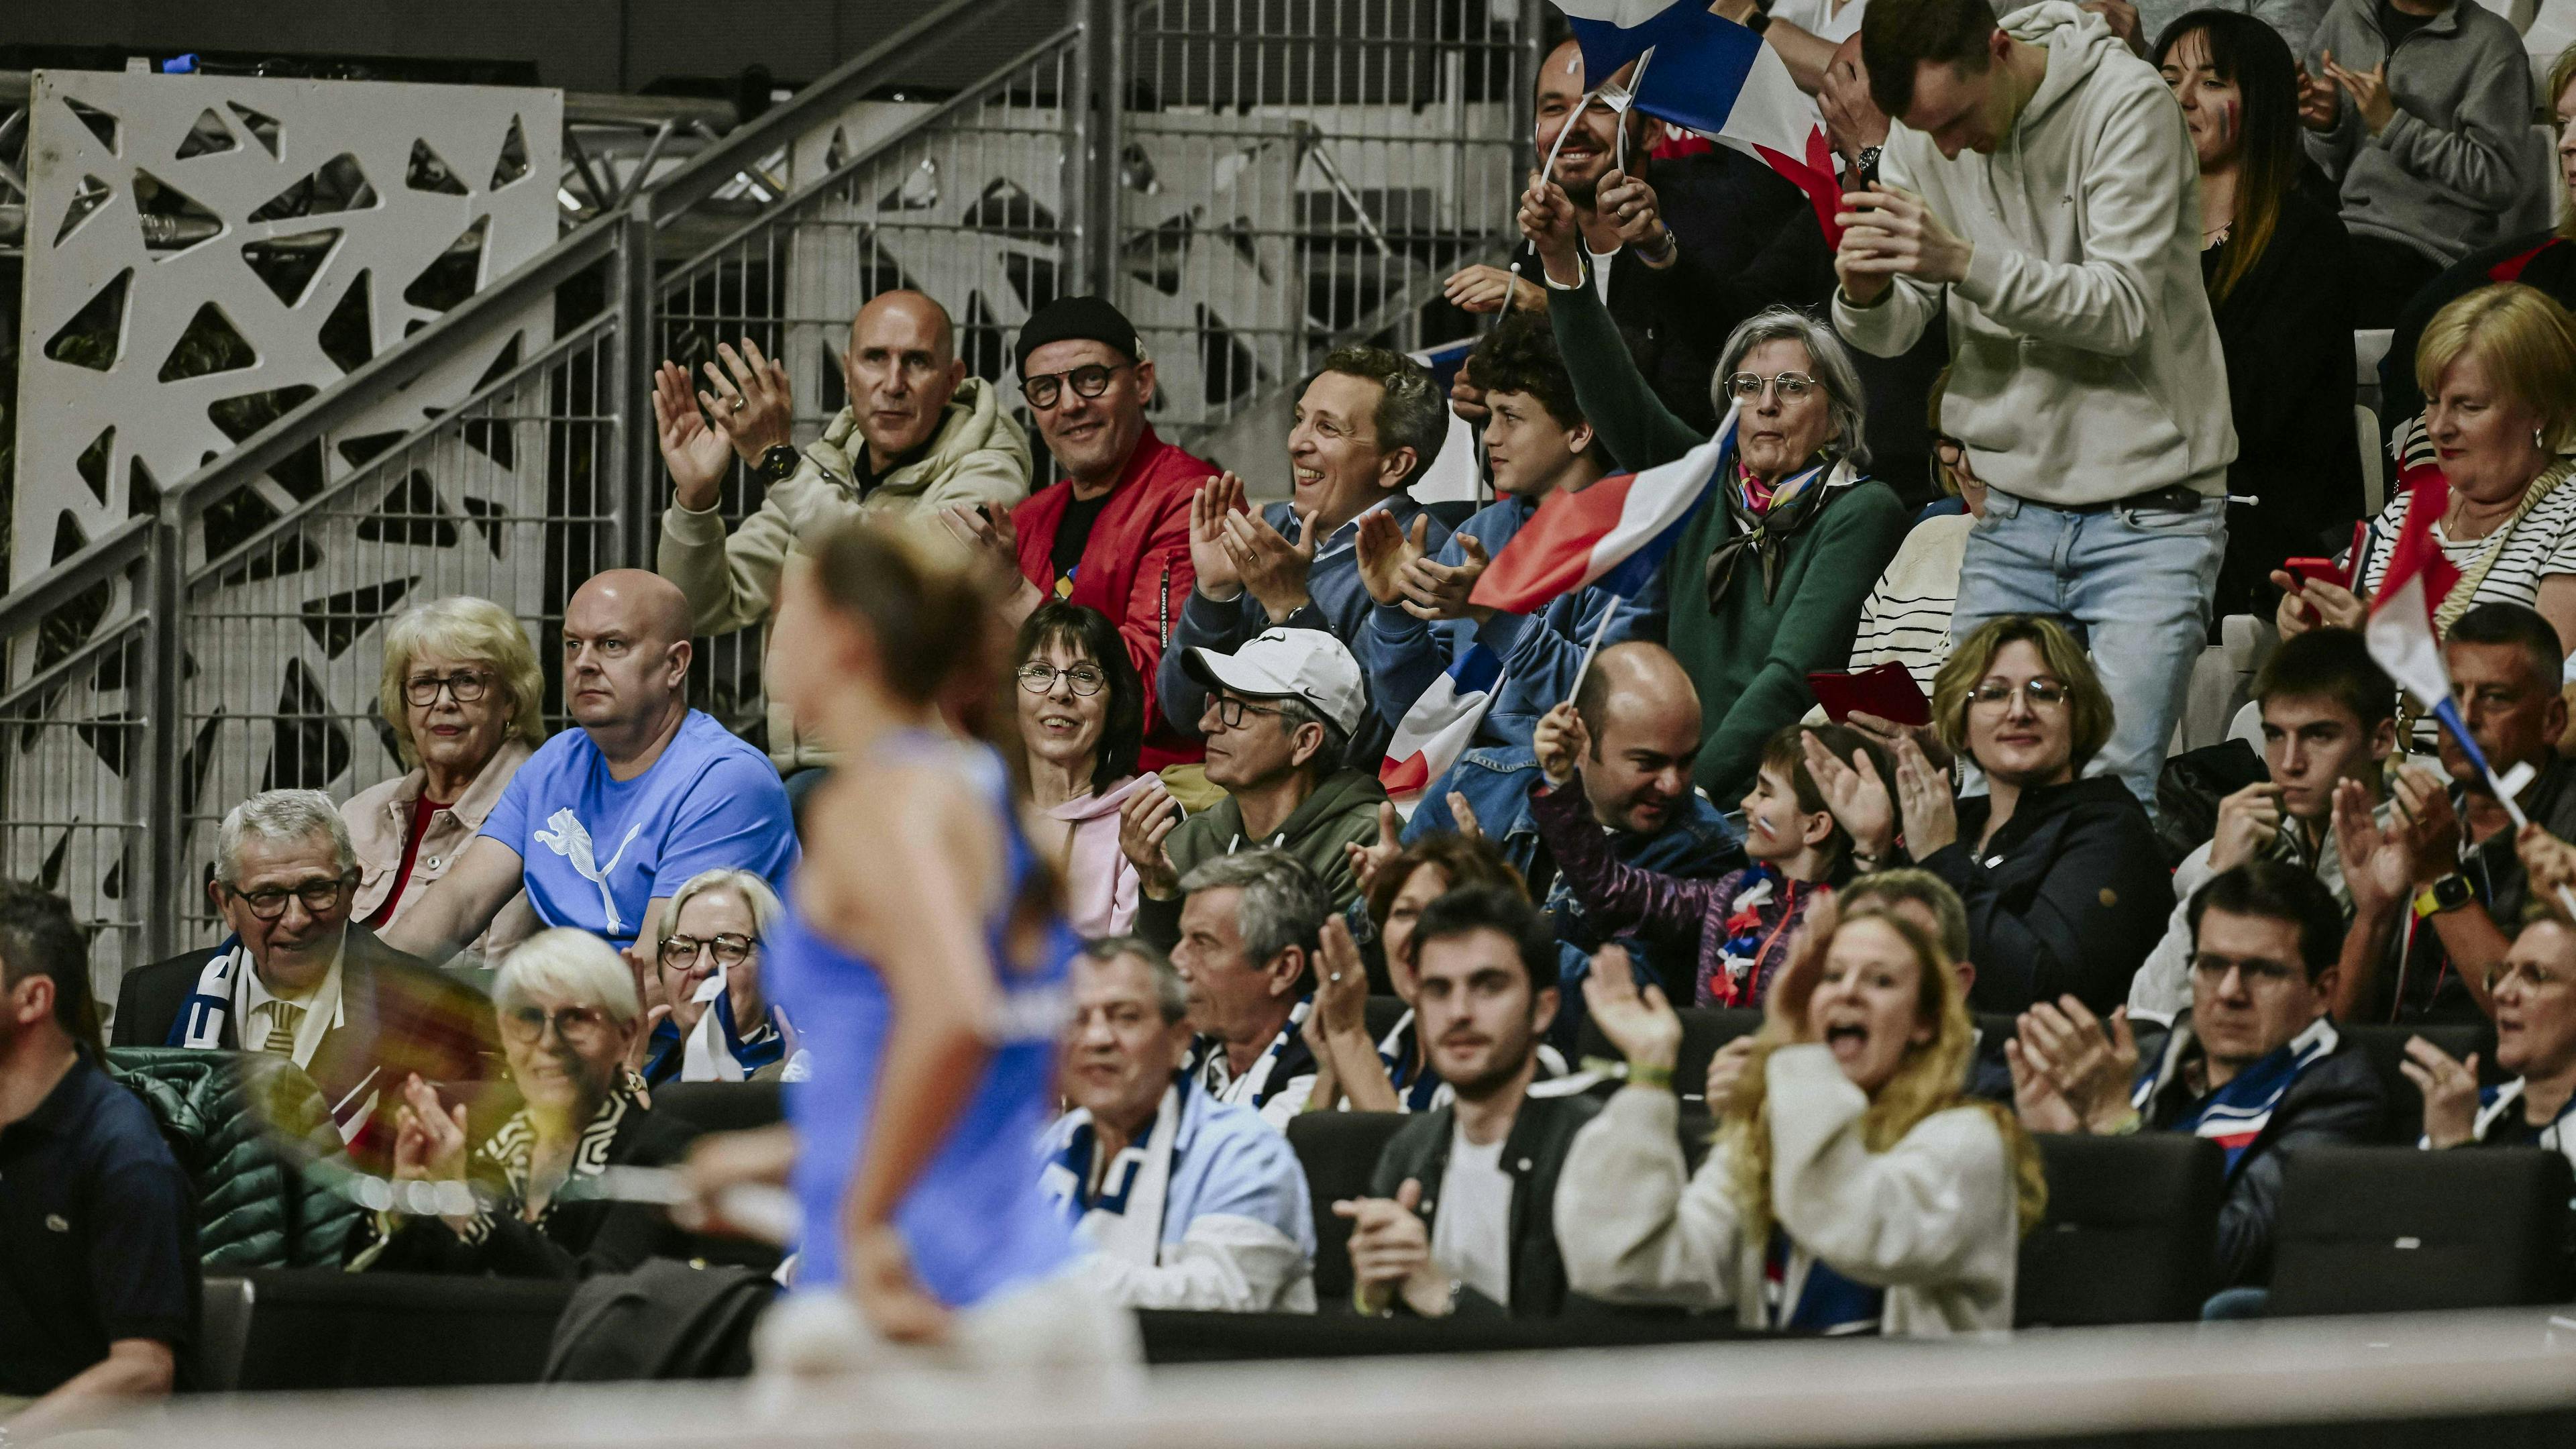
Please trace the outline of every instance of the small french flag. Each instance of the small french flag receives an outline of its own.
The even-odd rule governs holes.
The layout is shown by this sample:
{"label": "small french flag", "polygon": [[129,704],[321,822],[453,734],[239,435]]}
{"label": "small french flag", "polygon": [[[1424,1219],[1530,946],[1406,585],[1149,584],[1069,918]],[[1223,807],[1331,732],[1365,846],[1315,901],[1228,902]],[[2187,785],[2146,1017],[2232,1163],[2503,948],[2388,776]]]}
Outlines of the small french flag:
{"label": "small french flag", "polygon": [[1738,411],[1732,405],[1713,436],[1681,458],[1643,472],[1608,476],[1577,492],[1553,492],[1489,564],[1470,594],[1472,603],[1516,614],[1534,613],[1559,596],[1596,583],[1621,598],[1635,597],[1673,546],[1732,449]]}
{"label": "small french flag", "polygon": [[1596,87],[1631,61],[1654,52],[1634,80],[1634,109],[1700,133],[1759,159],[1807,195],[1829,245],[1838,244],[1841,229],[1834,222],[1841,196],[1832,147],[1814,102],[1799,89],[1779,55],[1748,27],[1712,14],[1700,0],[1554,0],[1569,21],[1584,58],[1586,78]]}
{"label": "small french flag", "polygon": [[1395,728],[1381,769],[1380,782],[1407,818],[1429,784],[1445,775],[1470,745],[1502,681],[1502,663],[1480,643],[1471,643],[1444,673],[1427,686]]}
{"label": "small french flag", "polygon": [[2433,526],[2447,508],[2448,483],[2438,468],[2409,469],[2406,481],[2407,509],[2363,628],[2369,654],[2429,711],[2438,712],[2451,704],[2451,687],[2434,623],[2435,613],[2460,575],[2433,538]]}

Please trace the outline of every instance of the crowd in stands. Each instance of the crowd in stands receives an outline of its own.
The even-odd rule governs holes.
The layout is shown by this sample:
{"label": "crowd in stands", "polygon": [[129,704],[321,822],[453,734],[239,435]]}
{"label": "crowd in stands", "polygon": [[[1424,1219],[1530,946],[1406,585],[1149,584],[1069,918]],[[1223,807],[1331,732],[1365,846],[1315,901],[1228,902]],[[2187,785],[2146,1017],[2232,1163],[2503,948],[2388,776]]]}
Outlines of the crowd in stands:
{"label": "crowd in stands", "polygon": [[[1281,501],[1155,434],[1155,361],[1109,300],[1055,297],[1015,339],[1016,398],[968,371],[943,299],[890,290],[860,308],[838,360],[849,403],[800,445],[790,372],[749,342],[656,374],[653,409],[672,490],[655,569],[602,571],[573,589],[560,622],[562,730],[540,717],[549,671],[506,609],[472,597],[421,603],[385,629],[380,710],[404,772],[348,797],[275,789],[229,804],[206,890],[223,938],[126,972],[103,1031],[84,941],[60,899],[0,882],[0,1409],[28,1434],[181,1382],[195,1326],[199,1195],[134,1086],[221,1052],[315,1102],[296,1157],[378,1185],[331,1255],[346,1269],[584,1280],[692,1256],[744,1184],[780,1186],[803,1206],[756,1343],[764,1372],[817,1373],[918,1353],[980,1363],[1131,1361],[1133,1309],[1541,1318],[1680,1307],[1764,1331],[1938,1335],[2013,1326],[2019,1244],[2048,1211],[2043,1136],[2179,1133],[2224,1151],[2208,1317],[2262,1315],[2288,1155],[2304,1145],[2387,1143],[2403,1118],[2353,1028],[2402,1026],[2424,1149],[2576,1146],[2576,743],[2564,698],[2576,613],[2576,224],[2507,235],[2547,195],[2520,37],[2478,0],[2349,0],[2230,9],[1964,0],[1728,0],[1814,96],[1844,170],[1835,216],[1744,154],[1662,147],[1567,42],[1545,55],[1517,258],[1453,276],[1448,299],[1490,322],[1451,387],[1383,346],[1335,348],[1296,391]],[[1715,444],[1712,476],[1650,582],[1567,587],[1527,614],[1478,602],[1486,572],[1553,504]],[[2428,541],[2459,575],[2431,622],[2475,758],[2387,673],[2361,631],[2415,499],[2443,499]],[[2190,677],[2227,616],[2265,637],[2243,742],[2175,752]],[[766,627],[766,735],[756,744],[688,703],[692,636]],[[1496,664],[1484,714],[1418,789],[1383,768],[1410,713],[1479,649]],[[1325,1113],[1402,1113],[1358,1195],[1317,1205],[1293,1127]],[[705,1138],[657,1093],[780,1081],[781,1125]],[[1458,417],[1472,425],[1492,501],[1460,517],[1413,498]],[[2353,330],[2392,324],[2381,440],[2356,432]],[[694,1199],[675,1212],[606,1189],[631,1169],[676,1168]],[[1685,1032],[1730,1012],[1744,1029],[1682,1080]],[[1887,690],[1857,709],[1819,683],[1877,669]],[[2362,449],[2386,446],[2390,497],[2368,517]],[[729,521],[718,487],[738,465],[767,492]],[[2539,98],[2576,114],[2576,51]]]}

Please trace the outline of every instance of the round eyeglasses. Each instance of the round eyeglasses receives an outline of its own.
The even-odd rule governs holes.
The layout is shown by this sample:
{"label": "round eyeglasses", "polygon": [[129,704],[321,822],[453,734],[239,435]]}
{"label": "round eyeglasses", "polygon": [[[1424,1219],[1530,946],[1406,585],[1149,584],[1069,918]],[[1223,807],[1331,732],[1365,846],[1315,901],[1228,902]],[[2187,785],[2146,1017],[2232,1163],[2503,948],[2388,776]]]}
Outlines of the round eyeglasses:
{"label": "round eyeglasses", "polygon": [[1025,378],[1020,386],[1023,396],[1032,407],[1046,409],[1054,407],[1059,401],[1063,387],[1069,385],[1074,393],[1085,399],[1099,398],[1105,392],[1113,374],[1134,364],[1123,363],[1114,365],[1091,364],[1060,373],[1035,375]]}
{"label": "round eyeglasses", "polygon": [[476,702],[485,696],[490,677],[479,671],[460,671],[444,676],[429,674],[411,676],[405,683],[405,697],[412,706],[426,707],[434,703],[443,688],[459,704]]}
{"label": "round eyeglasses", "polygon": [[1028,692],[1042,695],[1051,691],[1060,676],[1075,695],[1086,697],[1097,695],[1107,684],[1107,674],[1096,666],[1086,664],[1060,669],[1037,661],[1021,665],[1016,673],[1021,687]]}
{"label": "round eyeglasses", "polygon": [[1747,372],[1731,375],[1725,380],[1724,389],[1727,396],[1739,402],[1750,403],[1757,401],[1767,387],[1774,388],[1783,400],[1799,400],[1808,397],[1818,385],[1810,375],[1792,371],[1785,371],[1769,378]]}

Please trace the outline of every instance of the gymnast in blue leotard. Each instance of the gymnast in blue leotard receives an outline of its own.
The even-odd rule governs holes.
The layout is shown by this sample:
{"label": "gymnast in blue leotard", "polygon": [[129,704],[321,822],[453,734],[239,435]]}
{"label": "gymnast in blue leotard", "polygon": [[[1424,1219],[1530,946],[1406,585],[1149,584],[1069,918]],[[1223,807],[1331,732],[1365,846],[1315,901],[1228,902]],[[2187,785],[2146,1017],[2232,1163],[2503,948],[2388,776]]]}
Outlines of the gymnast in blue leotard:
{"label": "gymnast in blue leotard", "polygon": [[800,1036],[812,1073],[786,1096],[798,1154],[790,1181],[806,1223],[789,1310],[858,1308],[859,1336],[881,1344],[987,1342],[973,1330],[977,1314],[1015,1314],[1010,1358],[1064,1360],[1090,1351],[1069,1341],[1100,1336],[1079,1300],[1070,1235],[1040,1193],[1033,1149],[1052,1113],[1055,1043],[1065,1016],[1064,983],[1075,941],[1056,908],[1055,877],[1021,834],[1002,757],[943,725],[939,705],[994,678],[990,607],[972,582],[927,563],[907,536],[856,522],[827,534],[786,578],[766,685],[805,727],[829,742],[839,763],[804,806],[805,857],[789,885],[788,908],[764,947],[765,969]]}

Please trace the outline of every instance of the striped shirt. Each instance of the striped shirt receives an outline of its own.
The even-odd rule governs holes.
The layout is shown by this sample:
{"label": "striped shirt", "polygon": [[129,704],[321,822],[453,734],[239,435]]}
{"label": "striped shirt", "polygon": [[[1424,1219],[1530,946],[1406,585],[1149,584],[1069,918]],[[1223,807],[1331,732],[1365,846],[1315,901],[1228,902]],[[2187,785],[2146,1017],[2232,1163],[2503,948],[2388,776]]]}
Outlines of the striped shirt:
{"label": "striped shirt", "polygon": [[1951,651],[1950,629],[1958,590],[1964,546],[1977,519],[1969,513],[1934,516],[1915,525],[1863,604],[1848,669],[1856,672],[1892,662],[1906,666],[1928,699],[1937,673]]}
{"label": "striped shirt", "polygon": [[[2447,559],[2466,575],[2500,545],[2502,552],[2477,585],[2471,606],[2499,601],[2534,607],[2542,578],[2576,572],[2576,486],[2564,481],[2541,499],[2510,533],[2465,540],[2450,539],[2437,521],[2432,532]],[[2403,524],[2408,495],[2396,492],[2374,522],[2364,544],[2368,555],[2363,572],[2362,598],[2374,595],[2385,572],[2388,552]]]}

